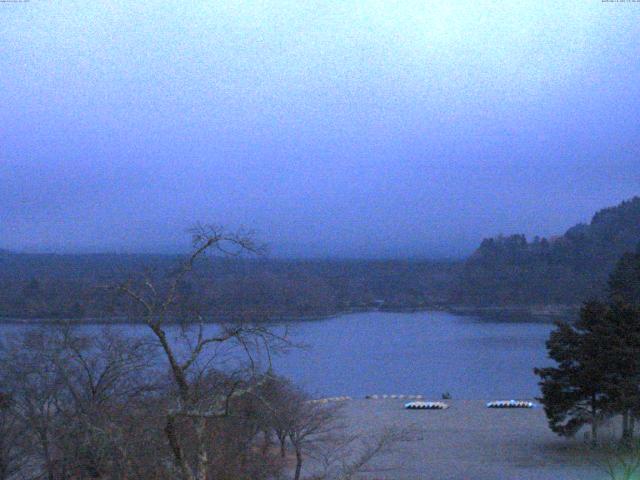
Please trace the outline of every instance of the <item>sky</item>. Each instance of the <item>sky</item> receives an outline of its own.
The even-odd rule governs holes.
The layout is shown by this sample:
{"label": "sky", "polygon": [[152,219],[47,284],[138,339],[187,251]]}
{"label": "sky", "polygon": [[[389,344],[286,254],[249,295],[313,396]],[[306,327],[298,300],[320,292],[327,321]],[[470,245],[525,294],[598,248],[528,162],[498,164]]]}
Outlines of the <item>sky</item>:
{"label": "sky", "polygon": [[0,2],[0,248],[34,252],[168,252],[188,249],[187,229],[197,222],[254,229],[275,256],[436,258],[468,255],[484,237],[515,233],[545,236],[560,234],[577,222],[588,222],[594,212],[640,193],[640,3],[593,0],[336,1],[55,1],[35,0],[24,2]]}

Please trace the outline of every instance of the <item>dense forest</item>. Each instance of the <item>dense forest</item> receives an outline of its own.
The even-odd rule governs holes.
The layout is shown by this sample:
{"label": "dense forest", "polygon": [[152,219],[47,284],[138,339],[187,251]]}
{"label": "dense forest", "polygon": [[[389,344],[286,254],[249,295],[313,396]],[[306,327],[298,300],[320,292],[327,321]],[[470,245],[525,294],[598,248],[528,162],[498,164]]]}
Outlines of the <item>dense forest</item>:
{"label": "dense forest", "polygon": [[[597,212],[590,223],[573,226],[562,236],[527,240],[524,235],[501,236],[484,240],[476,251],[466,260],[455,262],[416,260],[290,260],[263,258],[209,258],[198,267],[192,279],[181,286],[183,293],[201,297],[211,318],[230,318],[247,316],[268,318],[309,317],[376,308],[392,310],[457,307],[504,307],[554,305],[578,305],[586,298],[598,298],[604,294],[608,275],[621,255],[637,248],[640,241],[640,196]],[[0,251],[0,318],[113,318],[119,300],[109,287],[144,269],[151,276],[164,274],[180,261],[180,256],[107,254],[80,255],[22,254]]]}
{"label": "dense forest", "polygon": [[[192,280],[181,285],[182,293],[200,297],[207,308],[206,314],[216,318],[259,316],[266,318],[309,317],[376,308],[399,309],[414,309],[445,303],[457,264],[422,261],[309,260],[242,259],[209,258],[197,267]],[[110,317],[117,308],[118,297],[108,287],[144,270],[154,277],[165,273],[181,260],[178,256],[144,255],[50,255],[4,254],[0,259],[0,316],[7,318],[91,318]]]}
{"label": "dense forest", "polygon": [[615,207],[606,208],[596,213],[589,224],[579,224],[567,230],[564,235],[547,239],[536,237],[531,243],[522,235],[502,236],[485,240],[464,265],[452,287],[450,302],[455,303],[481,305],[548,305],[561,304],[578,305],[586,298],[599,298],[605,293],[606,281],[617,260],[625,253],[640,247],[640,197],[635,197]]}

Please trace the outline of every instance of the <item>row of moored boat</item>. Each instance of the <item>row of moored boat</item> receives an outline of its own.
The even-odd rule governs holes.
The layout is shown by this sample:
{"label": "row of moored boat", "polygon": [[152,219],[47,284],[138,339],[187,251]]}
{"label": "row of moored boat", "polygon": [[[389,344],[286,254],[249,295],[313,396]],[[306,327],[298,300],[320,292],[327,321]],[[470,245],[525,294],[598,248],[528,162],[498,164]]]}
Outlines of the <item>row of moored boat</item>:
{"label": "row of moored boat", "polygon": [[[422,401],[423,395],[367,395],[366,399],[415,399],[415,401],[410,401],[404,405],[405,409],[416,410],[443,410],[449,407],[447,403],[439,401]],[[491,401],[486,404],[486,408],[535,408],[534,402],[519,400],[498,400],[496,401]],[[316,403],[325,404],[331,402],[339,402],[352,400],[352,397],[346,396],[332,397],[310,400],[309,403]]]}
{"label": "row of moored boat", "polygon": [[[419,401],[405,403],[405,409],[418,410],[442,410],[448,408],[448,404],[441,402]],[[534,403],[529,401],[523,401],[510,400],[506,401],[492,401],[487,403],[487,408],[534,408]]]}

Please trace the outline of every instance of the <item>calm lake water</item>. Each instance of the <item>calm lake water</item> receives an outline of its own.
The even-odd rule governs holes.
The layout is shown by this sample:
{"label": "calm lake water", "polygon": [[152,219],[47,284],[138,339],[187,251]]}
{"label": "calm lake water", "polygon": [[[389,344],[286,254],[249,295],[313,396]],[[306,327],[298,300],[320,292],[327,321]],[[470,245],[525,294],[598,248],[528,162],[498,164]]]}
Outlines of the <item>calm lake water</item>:
{"label": "calm lake water", "polygon": [[[369,312],[347,315],[325,320],[289,323],[289,333],[294,342],[306,344],[305,349],[295,349],[286,355],[278,356],[273,361],[277,372],[290,378],[315,396],[332,396],[345,395],[360,397],[370,394],[421,394],[436,398],[448,391],[456,399],[529,398],[539,395],[539,390],[533,368],[550,364],[546,357],[545,342],[553,325],[548,323],[493,321],[485,317],[460,316],[441,312],[395,313]],[[147,333],[146,326],[121,326],[134,334]],[[0,329],[5,334],[25,327],[4,324]],[[103,328],[98,326],[82,327],[89,329]]]}
{"label": "calm lake water", "polygon": [[533,368],[550,364],[546,355],[545,342],[554,325],[549,323],[492,321],[486,318],[459,316],[442,312],[390,313],[369,312],[342,316],[332,319],[298,324],[291,332],[293,338],[309,344],[309,349],[295,351],[274,361],[278,370],[293,379],[314,394],[332,396],[338,395],[363,396],[369,394],[422,394],[438,398],[444,391],[459,399],[530,398],[540,394]]}

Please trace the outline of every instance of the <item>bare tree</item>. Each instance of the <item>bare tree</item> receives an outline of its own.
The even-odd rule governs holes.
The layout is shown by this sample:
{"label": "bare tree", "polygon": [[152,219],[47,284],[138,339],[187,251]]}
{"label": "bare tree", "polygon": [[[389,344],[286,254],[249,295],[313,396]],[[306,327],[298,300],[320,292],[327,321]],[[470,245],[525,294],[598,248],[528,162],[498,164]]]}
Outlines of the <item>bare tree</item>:
{"label": "bare tree", "polygon": [[393,453],[401,443],[415,440],[420,434],[420,430],[414,429],[389,427],[377,432],[344,433],[332,436],[331,441],[320,443],[314,451],[313,456],[320,466],[321,473],[311,478],[315,480],[350,480],[360,475],[395,471],[400,470],[400,466],[391,464],[387,461],[382,465],[375,464],[381,458]]}
{"label": "bare tree", "polygon": [[274,377],[257,392],[266,407],[265,412],[268,417],[266,423],[275,434],[279,441],[280,457],[285,458],[287,442],[289,442],[295,455],[295,463],[294,480],[300,480],[304,458],[313,452],[317,444],[330,440],[330,435],[343,427],[340,421],[340,406],[336,404],[329,404],[312,401],[306,393],[284,378],[278,377]]}
{"label": "bare tree", "polygon": [[355,449],[356,454],[354,459],[349,462],[343,462],[342,471],[340,476],[340,480],[350,480],[359,474],[366,473],[379,473],[385,471],[393,471],[401,468],[398,466],[387,463],[383,466],[374,466],[373,463],[381,457],[393,453],[401,442],[413,441],[419,432],[413,429],[404,429],[388,427],[379,432],[373,434],[369,437],[361,437],[356,441],[360,444]]}
{"label": "bare tree", "polygon": [[149,348],[141,341],[118,336],[105,329],[98,335],[84,335],[66,327],[51,327],[27,332],[20,337],[13,339],[2,352],[0,367],[4,386],[11,392],[9,408],[13,419],[25,438],[19,453],[32,478],[64,479],[71,478],[126,478],[132,467],[140,460],[140,449],[132,448],[135,443],[151,444],[154,437],[140,438],[138,426],[155,387],[149,381]]}
{"label": "bare tree", "polygon": [[50,360],[58,367],[66,403],[60,406],[59,415],[64,418],[65,429],[58,442],[59,448],[63,449],[66,469],[84,476],[103,477],[109,472],[119,471],[122,478],[126,477],[128,469],[134,462],[129,453],[134,436],[127,434],[131,426],[132,414],[141,415],[141,404],[150,400],[160,387],[153,381],[154,364],[151,360],[154,349],[143,339],[130,338],[117,334],[112,329],[103,329],[93,336],[81,335],[69,328],[56,332],[56,349]]}
{"label": "bare tree", "polygon": [[279,447],[281,458],[285,457],[290,447],[295,457],[293,480],[303,479],[302,469],[306,459],[311,460],[313,473],[310,479],[321,480],[349,480],[360,474],[395,470],[399,468],[386,462],[384,466],[373,465],[380,458],[393,452],[400,443],[413,440],[421,433],[416,429],[387,428],[377,432],[351,432],[343,413],[345,404],[310,399],[309,395],[286,379],[273,375],[254,394],[265,407],[262,413],[267,416],[263,422],[266,427],[273,431],[280,443]]}
{"label": "bare tree", "polygon": [[11,390],[12,410],[19,422],[28,432],[30,438],[24,455],[30,457],[33,470],[41,469],[48,480],[58,480],[59,457],[56,446],[56,436],[60,429],[59,405],[65,404],[60,387],[61,381],[57,367],[51,362],[49,344],[43,331],[32,331],[19,338],[6,342],[1,364],[3,381]]}
{"label": "bare tree", "polygon": [[[254,241],[251,232],[228,233],[223,229],[211,226],[197,226],[193,231],[194,251],[177,269],[160,280],[147,273],[118,286],[118,290],[130,298],[130,314],[142,320],[149,328],[157,340],[169,366],[175,391],[175,402],[166,412],[166,422],[164,430],[174,461],[177,477],[186,480],[207,480],[211,460],[210,453],[211,438],[207,429],[211,422],[229,416],[229,402],[255,388],[257,382],[239,381],[232,383],[223,393],[219,388],[207,389],[205,380],[211,371],[225,368],[209,350],[225,346],[242,352],[245,360],[245,377],[256,378],[255,350],[268,350],[276,337],[266,329],[259,326],[243,323],[227,323],[215,329],[215,333],[209,333],[205,327],[205,315],[197,304],[197,299],[189,298],[188,294],[181,291],[186,278],[193,270],[197,262],[208,252],[237,256],[245,253],[258,254],[263,249]],[[167,330],[171,324],[179,324],[182,336],[173,339]],[[193,447],[195,455],[184,449],[188,442]]]}
{"label": "bare tree", "polygon": [[23,454],[23,450],[26,433],[24,426],[20,424],[19,420],[13,409],[13,400],[11,392],[2,392],[0,395],[0,480],[8,480],[15,477],[22,469],[25,463],[25,457]]}

